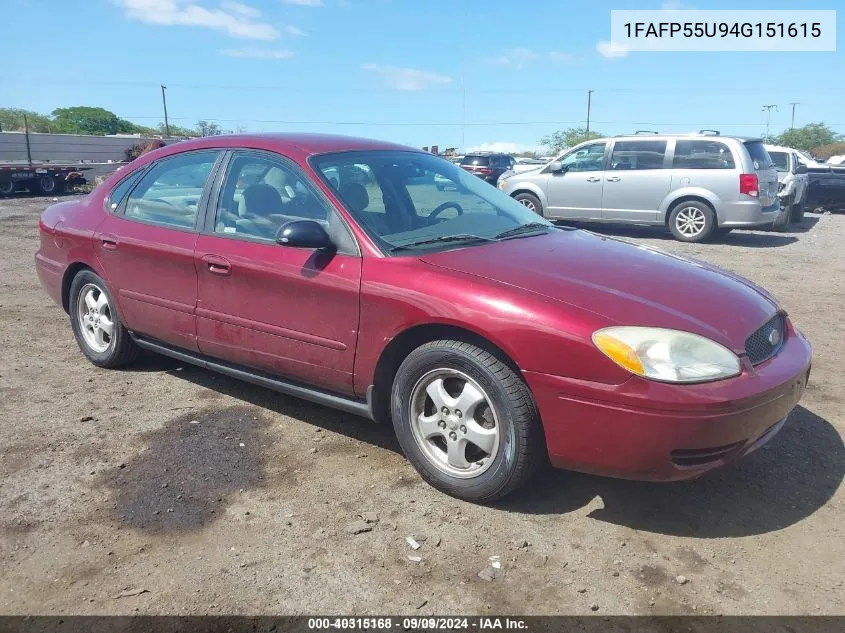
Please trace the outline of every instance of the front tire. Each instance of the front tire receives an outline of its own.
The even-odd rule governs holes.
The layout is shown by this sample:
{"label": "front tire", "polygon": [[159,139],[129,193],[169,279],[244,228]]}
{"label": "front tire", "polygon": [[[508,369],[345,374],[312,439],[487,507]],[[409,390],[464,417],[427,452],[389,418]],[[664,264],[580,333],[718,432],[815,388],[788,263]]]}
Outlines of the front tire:
{"label": "front tire", "polygon": [[15,185],[13,181],[10,180],[6,181],[0,181],[0,196],[9,196],[13,194],[15,189]]}
{"label": "front tire", "polygon": [[794,204],[791,211],[791,221],[794,223],[800,223],[803,221],[805,213],[805,206],[806,208],[805,200],[802,200],[802,203]]}
{"label": "front tire", "polygon": [[63,191],[64,185],[64,181],[60,180],[53,176],[48,174],[44,174],[31,181],[30,188],[32,192],[37,195],[58,195]]}
{"label": "front tire", "polygon": [[536,196],[530,193],[520,193],[515,196],[514,199],[521,204],[543,218],[544,215],[542,204]]}
{"label": "front tire", "polygon": [[714,211],[704,203],[695,201],[686,201],[678,204],[671,211],[668,224],[673,237],[679,241],[697,243],[707,240],[712,234],[716,227]]}
{"label": "front tire", "polygon": [[774,222],[771,228],[776,231],[781,231],[786,230],[790,222],[793,197],[789,197],[781,201],[781,210],[778,217]]}
{"label": "front tire", "polygon": [[422,478],[432,486],[452,496],[474,502],[489,502],[505,496],[526,482],[544,458],[545,448],[543,433],[533,396],[525,383],[507,364],[489,352],[469,343],[455,340],[439,340],[424,344],[410,353],[397,371],[392,390],[391,405],[393,424],[403,452]]}
{"label": "front tire", "polygon": [[113,300],[103,280],[90,270],[83,270],[75,276],[71,285],[69,296],[69,314],[72,328],[78,345],[83,353],[94,365],[105,368],[115,368],[127,365],[134,361],[139,353],[139,349],[120,320]]}

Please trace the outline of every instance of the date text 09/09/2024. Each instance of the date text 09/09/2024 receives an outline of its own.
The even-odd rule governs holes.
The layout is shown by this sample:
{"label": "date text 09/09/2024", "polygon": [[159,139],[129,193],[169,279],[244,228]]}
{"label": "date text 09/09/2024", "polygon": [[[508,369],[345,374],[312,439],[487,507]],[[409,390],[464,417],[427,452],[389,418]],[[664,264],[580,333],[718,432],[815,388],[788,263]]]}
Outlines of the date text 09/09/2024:
{"label": "date text 09/09/2024", "polygon": [[424,630],[525,630],[529,627],[524,619],[507,617],[478,617],[474,618],[458,617],[331,617],[320,618],[308,618],[307,627],[311,630],[383,630],[400,629],[405,631]]}

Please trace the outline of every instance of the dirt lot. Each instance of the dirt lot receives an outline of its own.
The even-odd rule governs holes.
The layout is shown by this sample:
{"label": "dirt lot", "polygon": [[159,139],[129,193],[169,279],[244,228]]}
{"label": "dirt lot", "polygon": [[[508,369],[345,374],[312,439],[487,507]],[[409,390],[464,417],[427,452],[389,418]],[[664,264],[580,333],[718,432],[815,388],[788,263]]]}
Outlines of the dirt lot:
{"label": "dirt lot", "polygon": [[[845,614],[845,496],[840,488],[845,470],[845,381],[841,356],[845,334],[845,215],[810,216],[792,233],[739,232],[709,245],[684,245],[651,230],[626,230],[626,237],[721,264],[773,290],[815,346],[815,364],[806,396],[776,440],[735,469],[693,482],[660,485],[612,480],[563,472],[544,472],[524,491],[494,507],[475,506],[446,497],[422,483],[399,453],[390,429],[152,355],[131,371],[99,370],[78,352],[65,314],[42,292],[33,269],[38,214],[51,202],[43,197],[0,200],[0,614],[234,613],[592,613],[648,613]],[[501,557],[501,575],[489,582],[477,577],[492,555]],[[347,527],[364,513],[372,531],[352,535]],[[404,541],[411,534],[423,545],[413,552]]]}

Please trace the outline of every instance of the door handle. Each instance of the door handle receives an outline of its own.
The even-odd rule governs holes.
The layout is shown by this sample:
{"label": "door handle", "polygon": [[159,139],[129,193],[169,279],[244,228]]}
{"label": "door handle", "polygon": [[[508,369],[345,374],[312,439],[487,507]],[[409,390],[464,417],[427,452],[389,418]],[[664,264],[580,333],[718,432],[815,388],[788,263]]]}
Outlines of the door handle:
{"label": "door handle", "polygon": [[202,260],[207,266],[208,271],[214,274],[221,275],[227,275],[231,274],[231,265],[229,261],[222,257],[214,255],[203,255]]}
{"label": "door handle", "polygon": [[118,245],[118,239],[116,236],[109,234],[101,234],[99,240],[100,238],[101,245],[104,250],[116,250]]}
{"label": "door handle", "polygon": [[595,177],[590,177],[586,178],[587,183],[588,182],[600,182],[601,180],[601,178]]}
{"label": "door handle", "polygon": [[608,182],[618,182],[622,179],[619,177],[609,177],[605,179]]}

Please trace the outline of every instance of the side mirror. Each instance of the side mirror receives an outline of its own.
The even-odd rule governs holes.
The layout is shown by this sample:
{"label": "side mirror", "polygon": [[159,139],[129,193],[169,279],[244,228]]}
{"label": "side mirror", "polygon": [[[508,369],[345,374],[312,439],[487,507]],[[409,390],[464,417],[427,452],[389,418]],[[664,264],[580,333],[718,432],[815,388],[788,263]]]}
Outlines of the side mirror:
{"label": "side mirror", "polygon": [[286,223],[279,228],[276,234],[276,242],[281,245],[286,246],[303,248],[326,249],[334,249],[334,245],[322,225],[312,220],[297,220]]}
{"label": "side mirror", "polygon": [[807,174],[808,172],[808,166],[802,163],[799,163],[796,168],[795,173],[798,174]]}
{"label": "side mirror", "polygon": [[549,164],[549,172],[556,174],[564,173],[566,170],[562,163],[559,161],[554,161]]}

